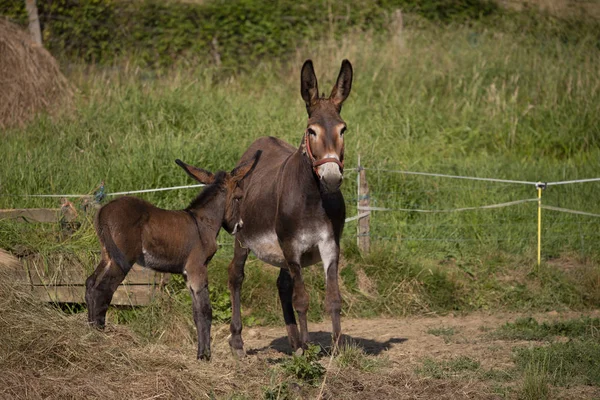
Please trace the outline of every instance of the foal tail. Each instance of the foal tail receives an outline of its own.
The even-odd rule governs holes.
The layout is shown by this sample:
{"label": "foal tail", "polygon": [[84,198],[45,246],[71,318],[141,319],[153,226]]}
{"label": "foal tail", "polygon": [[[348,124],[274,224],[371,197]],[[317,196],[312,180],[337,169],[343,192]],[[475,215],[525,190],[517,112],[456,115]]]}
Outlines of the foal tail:
{"label": "foal tail", "polygon": [[102,210],[101,208],[96,215],[96,230],[99,240],[106,250],[111,260],[116,263],[126,276],[127,275],[132,266],[128,261],[122,251],[118,247],[114,241],[110,230],[110,226],[102,223],[100,217]]}

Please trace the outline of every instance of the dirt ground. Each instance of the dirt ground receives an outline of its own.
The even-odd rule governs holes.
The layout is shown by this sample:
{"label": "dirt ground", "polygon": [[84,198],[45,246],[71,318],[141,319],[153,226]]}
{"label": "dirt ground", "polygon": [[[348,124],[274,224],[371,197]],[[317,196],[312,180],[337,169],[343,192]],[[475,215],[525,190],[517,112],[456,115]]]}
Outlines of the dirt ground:
{"label": "dirt ground", "polygon": [[[353,373],[328,364],[329,358],[322,359],[322,364],[329,367],[326,387],[322,398],[357,398],[364,399],[399,398],[422,399],[436,398],[453,399],[519,398],[520,378],[510,381],[482,378],[483,373],[491,371],[509,371],[515,367],[512,357],[514,346],[533,346],[542,344],[536,342],[499,340],[492,337],[491,332],[502,325],[518,318],[531,316],[540,322],[576,318],[583,315],[593,317],[600,316],[600,309],[582,313],[553,311],[545,313],[524,314],[520,313],[479,313],[463,316],[451,316],[411,317],[399,319],[344,319],[342,325],[345,336],[363,349],[367,355],[385,360],[385,366],[372,373]],[[243,362],[252,363],[277,359],[289,351],[284,327],[255,327],[245,329],[243,335],[248,356]],[[449,375],[441,379],[417,372],[427,358],[442,362],[459,357],[467,357],[480,363],[478,373]],[[600,389],[589,386],[551,388],[551,398],[578,399],[600,398]],[[326,348],[331,347],[330,322],[308,324],[312,341]],[[215,357],[230,357],[228,343],[228,326],[215,326],[213,348]],[[454,332],[449,335],[433,334],[437,331]],[[298,393],[303,397],[312,397],[315,393]]]}
{"label": "dirt ground", "polygon": [[[105,331],[100,332],[87,326],[85,313],[67,315],[33,298],[31,294],[9,285],[0,285],[0,374],[4,381],[0,388],[0,397],[17,399],[108,398],[139,399],[143,398],[276,399],[502,399],[537,398],[523,395],[523,373],[514,365],[514,348],[542,346],[545,342],[502,340],[492,334],[501,326],[522,317],[534,317],[538,322],[574,319],[583,316],[600,318],[600,310],[534,313],[480,312],[463,315],[436,315],[396,318],[342,319],[343,338],[363,350],[358,364],[344,365],[326,354],[318,361],[326,368],[324,381],[312,385],[289,377],[282,369],[282,365],[292,359],[284,326],[246,327],[243,332],[247,356],[240,360],[233,357],[228,346],[229,325],[215,324],[212,331],[212,361],[196,362],[195,327],[177,320],[157,337],[146,340],[136,335],[130,327],[109,321]],[[550,388],[550,399],[600,399],[600,387],[573,385]],[[311,341],[320,344],[326,353],[331,349],[331,323],[327,319],[320,323],[309,323]],[[365,368],[360,362],[366,362],[374,368]],[[276,392],[285,385],[285,393]]]}

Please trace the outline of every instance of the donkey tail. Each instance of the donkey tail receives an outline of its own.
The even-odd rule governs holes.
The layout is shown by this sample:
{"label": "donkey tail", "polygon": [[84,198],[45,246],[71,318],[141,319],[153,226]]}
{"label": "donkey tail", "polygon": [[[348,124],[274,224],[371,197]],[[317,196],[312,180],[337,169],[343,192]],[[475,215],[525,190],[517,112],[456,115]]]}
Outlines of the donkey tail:
{"label": "donkey tail", "polygon": [[109,226],[100,222],[100,216],[102,209],[97,213],[96,222],[96,231],[101,243],[106,250],[111,260],[116,263],[126,276],[132,267],[121,250],[118,247],[114,241]]}

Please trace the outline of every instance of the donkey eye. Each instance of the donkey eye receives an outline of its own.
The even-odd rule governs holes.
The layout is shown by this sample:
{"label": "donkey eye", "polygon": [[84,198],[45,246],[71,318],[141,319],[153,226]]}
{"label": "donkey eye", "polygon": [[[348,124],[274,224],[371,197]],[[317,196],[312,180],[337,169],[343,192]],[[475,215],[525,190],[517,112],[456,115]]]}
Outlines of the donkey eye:
{"label": "donkey eye", "polygon": [[307,128],[307,131],[310,135],[315,136],[316,136],[316,132],[312,129],[311,128]]}
{"label": "donkey eye", "polygon": [[340,134],[340,136],[343,136],[345,133],[347,128],[345,126],[341,129]]}

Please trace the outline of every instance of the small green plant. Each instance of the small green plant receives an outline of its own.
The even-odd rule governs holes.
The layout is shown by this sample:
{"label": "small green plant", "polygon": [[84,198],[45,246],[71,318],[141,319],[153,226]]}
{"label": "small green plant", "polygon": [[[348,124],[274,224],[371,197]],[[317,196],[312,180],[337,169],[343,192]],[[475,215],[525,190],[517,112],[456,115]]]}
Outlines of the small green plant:
{"label": "small green plant", "polygon": [[231,319],[231,303],[228,291],[224,290],[219,290],[213,286],[209,286],[209,290],[212,309],[213,322],[228,323]]}
{"label": "small green plant", "polygon": [[291,398],[289,388],[287,382],[282,382],[275,385],[268,386],[263,388],[264,398],[266,400],[286,400]]}
{"label": "small green plant", "polygon": [[480,372],[480,377],[485,380],[490,380],[498,382],[507,382],[511,381],[515,379],[515,373],[514,369],[492,369],[485,371]]}
{"label": "small green plant", "polygon": [[336,364],[341,368],[354,368],[366,372],[372,372],[382,365],[382,360],[370,357],[366,354],[360,346],[354,343],[348,343],[341,346],[338,354],[335,359]]}
{"label": "small green plant", "polygon": [[416,372],[421,375],[422,375],[437,379],[443,379],[446,375],[442,366],[442,363],[437,361],[430,358],[427,358],[423,360],[421,367],[417,368]]}
{"label": "small green plant", "polygon": [[541,400],[549,398],[550,394],[547,359],[541,360],[537,360],[532,357],[532,358],[525,368],[522,387],[520,393],[519,398],[525,400]]}
{"label": "small green plant", "polygon": [[573,340],[565,343],[553,343],[547,346],[530,348],[517,348],[515,354],[515,363],[519,369],[527,373],[533,374],[536,371],[531,371],[532,365],[544,366],[549,382],[554,385],[562,386],[574,384],[582,384],[587,385],[600,386],[600,366],[597,361],[600,357],[600,344],[595,341],[589,340]]}
{"label": "small green plant", "polygon": [[594,318],[586,317],[562,321],[548,322],[538,323],[533,317],[517,319],[514,323],[507,323],[501,327],[493,334],[496,338],[512,340],[549,340],[556,336],[563,336],[573,338],[600,339],[600,318]]}
{"label": "small green plant", "polygon": [[480,362],[464,355],[450,360],[444,360],[440,361],[429,358],[424,359],[421,367],[417,368],[417,373],[421,375],[428,376],[437,379],[442,379],[451,376],[459,375],[465,372],[472,372],[477,371],[480,367]]}
{"label": "small green plant", "polygon": [[451,337],[457,333],[456,329],[453,327],[442,327],[438,328],[431,328],[427,330],[427,333],[436,336],[441,337],[443,338],[445,343],[449,343],[451,339]]}
{"label": "small green plant", "polygon": [[316,384],[321,379],[325,372],[325,368],[318,362],[319,356],[321,349],[319,345],[309,345],[302,355],[298,355],[294,354],[291,359],[286,360],[282,365],[283,371],[289,375],[293,376],[310,384]]}
{"label": "small green plant", "polygon": [[454,372],[467,371],[477,371],[480,367],[480,362],[469,357],[465,356],[462,356],[452,359],[447,362],[447,367],[450,371]]}
{"label": "small green plant", "polygon": [[427,330],[427,333],[436,336],[451,336],[455,334],[456,332],[454,328],[452,327],[442,327],[438,328],[431,328]]}

